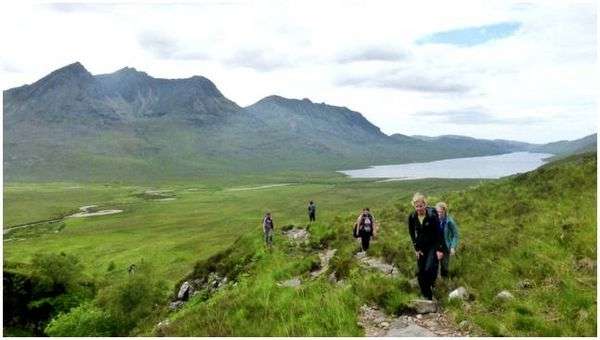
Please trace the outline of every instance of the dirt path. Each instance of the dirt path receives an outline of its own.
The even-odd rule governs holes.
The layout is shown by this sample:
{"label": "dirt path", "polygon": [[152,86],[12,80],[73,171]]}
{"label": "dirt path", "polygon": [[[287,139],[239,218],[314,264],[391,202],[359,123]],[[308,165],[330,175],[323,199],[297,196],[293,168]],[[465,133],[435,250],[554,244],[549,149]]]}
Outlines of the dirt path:
{"label": "dirt path", "polygon": [[92,209],[97,206],[95,205],[91,205],[87,206],[83,206],[79,208],[81,212],[77,213],[68,216],[66,217],[77,218],[84,217],[97,216],[113,214],[119,213],[123,212],[123,210],[115,209],[108,210],[92,211]]}
{"label": "dirt path", "polygon": [[286,186],[291,185],[291,183],[282,183],[280,184],[273,184],[260,186],[254,187],[242,187],[230,188],[224,189],[227,191],[237,191],[256,190],[268,188]]}

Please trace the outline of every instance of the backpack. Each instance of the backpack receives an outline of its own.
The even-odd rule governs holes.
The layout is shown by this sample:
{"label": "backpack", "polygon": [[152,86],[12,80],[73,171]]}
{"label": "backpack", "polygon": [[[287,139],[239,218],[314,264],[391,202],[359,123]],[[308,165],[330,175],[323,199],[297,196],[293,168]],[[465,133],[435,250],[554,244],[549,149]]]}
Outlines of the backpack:
{"label": "backpack", "polygon": [[361,220],[360,227],[360,231],[363,231],[367,233],[371,233],[372,231],[372,215],[368,214],[367,216],[362,218]]}

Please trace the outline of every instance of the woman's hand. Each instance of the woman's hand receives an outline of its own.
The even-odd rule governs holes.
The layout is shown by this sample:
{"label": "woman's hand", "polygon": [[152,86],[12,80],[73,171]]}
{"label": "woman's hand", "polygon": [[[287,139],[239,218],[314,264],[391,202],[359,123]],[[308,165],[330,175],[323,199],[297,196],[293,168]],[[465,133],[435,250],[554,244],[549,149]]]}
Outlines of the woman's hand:
{"label": "woman's hand", "polygon": [[415,251],[415,253],[418,260],[420,257],[421,255],[422,257],[423,253],[422,251]]}
{"label": "woman's hand", "polygon": [[444,254],[444,253],[440,251],[436,251],[437,256],[438,260],[441,260],[443,258]]}

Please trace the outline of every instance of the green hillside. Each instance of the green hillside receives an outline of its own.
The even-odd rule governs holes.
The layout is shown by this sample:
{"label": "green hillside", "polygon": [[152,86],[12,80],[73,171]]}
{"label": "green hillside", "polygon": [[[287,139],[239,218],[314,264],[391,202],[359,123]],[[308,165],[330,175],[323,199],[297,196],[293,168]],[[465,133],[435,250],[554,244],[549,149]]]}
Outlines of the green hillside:
{"label": "green hillside", "polygon": [[[452,213],[461,226],[462,241],[452,267],[452,280],[438,285],[436,296],[456,322],[467,320],[472,323],[474,335],[535,336],[596,336],[596,154],[585,154],[542,169],[464,191],[450,192],[432,197],[449,202]],[[167,316],[171,322],[160,330],[166,335],[187,336],[275,336],[353,336],[362,334],[362,330],[356,326],[358,307],[366,303],[376,303],[390,313],[403,313],[408,301],[418,293],[406,283],[414,274],[414,263],[405,223],[410,208],[408,192],[405,197],[379,213],[382,231],[372,250],[372,256],[380,256],[400,268],[402,277],[393,279],[361,269],[352,258],[358,247],[348,232],[354,215],[343,215],[325,223],[311,226],[312,238],[307,247],[295,251],[284,241],[271,253],[264,251],[257,232],[238,241],[229,253],[197,265],[195,274],[200,277],[211,269],[240,282],[210,297],[194,297],[181,311]],[[338,249],[330,268],[338,278],[346,281],[345,285],[330,284],[326,277],[310,281],[307,274],[314,266],[316,251],[322,248]],[[465,286],[472,296],[471,301],[461,303],[447,302],[447,292],[459,286]],[[299,289],[277,287],[277,282],[299,275],[306,281]],[[516,297],[513,301],[501,303],[494,299],[501,290],[508,290]],[[248,271],[241,275],[234,269],[241,265]]]}
{"label": "green hillside", "polygon": [[[277,197],[311,197],[322,203],[317,223],[305,228],[301,211],[275,209],[278,230],[273,251],[264,249],[260,227],[256,221],[246,225],[232,245],[200,259],[186,275],[170,276],[171,287],[168,299],[160,283],[165,261],[148,270],[143,264],[136,275],[120,274],[114,284],[101,283],[96,297],[54,320],[45,330],[52,335],[274,336],[358,336],[366,333],[357,323],[362,305],[377,305],[390,317],[410,312],[409,302],[418,296],[417,290],[411,286],[415,265],[405,222],[410,209],[409,199],[416,190],[432,195],[430,201],[445,200],[460,226],[461,244],[451,266],[451,280],[438,283],[435,293],[448,320],[456,325],[466,322],[470,335],[547,336],[596,336],[596,154],[589,153],[549,164],[535,171],[465,189],[466,182],[453,188],[446,186],[453,181],[417,181],[392,184],[359,183],[353,188],[309,192],[301,188],[288,188],[275,195],[270,206],[277,206]],[[359,206],[370,204],[381,226],[381,232],[369,251],[369,256],[396,265],[399,276],[392,277],[361,266],[355,255],[359,247],[349,232]],[[167,308],[183,281],[196,282],[198,293],[175,312]],[[293,226],[310,231],[311,235],[306,242],[293,243],[280,232]],[[311,273],[319,268],[319,252],[336,249],[326,272],[314,279]],[[448,292],[460,286],[465,287],[472,298],[463,302],[447,301]],[[501,302],[494,297],[504,289],[515,295],[513,300]],[[231,204],[244,197],[250,198],[259,192],[239,191],[239,196]],[[281,286],[286,280],[300,279],[297,288]],[[95,265],[96,279],[102,281],[104,267]],[[119,295],[128,296],[129,305],[120,305]],[[355,196],[357,192],[369,193],[367,201]],[[213,289],[212,282],[218,279],[220,289]],[[134,308],[132,314],[121,314],[128,308]],[[333,205],[325,203],[348,198]],[[283,189],[267,189],[273,194]]]}

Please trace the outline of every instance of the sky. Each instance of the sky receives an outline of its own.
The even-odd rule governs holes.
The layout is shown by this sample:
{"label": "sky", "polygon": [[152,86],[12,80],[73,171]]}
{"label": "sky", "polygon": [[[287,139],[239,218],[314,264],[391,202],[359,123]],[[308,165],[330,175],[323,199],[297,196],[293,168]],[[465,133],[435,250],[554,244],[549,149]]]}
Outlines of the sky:
{"label": "sky", "polygon": [[0,57],[0,86],[5,89],[32,83],[58,68],[79,60],[92,74],[111,73],[126,66],[135,68],[157,78],[185,78],[200,74],[212,80],[225,96],[242,106],[250,105],[271,94],[347,107],[362,114],[386,134],[424,135],[433,136],[451,134],[490,139],[502,138],[537,143],[577,139],[597,131],[598,70],[597,65],[597,2],[551,1],[483,1],[265,1],[139,2],[52,2],[2,1],[0,5],[0,30],[3,34]]}

